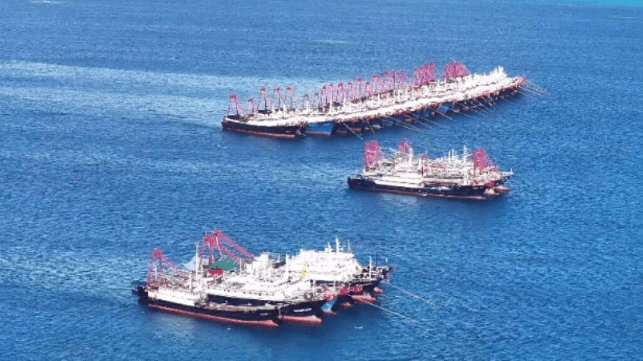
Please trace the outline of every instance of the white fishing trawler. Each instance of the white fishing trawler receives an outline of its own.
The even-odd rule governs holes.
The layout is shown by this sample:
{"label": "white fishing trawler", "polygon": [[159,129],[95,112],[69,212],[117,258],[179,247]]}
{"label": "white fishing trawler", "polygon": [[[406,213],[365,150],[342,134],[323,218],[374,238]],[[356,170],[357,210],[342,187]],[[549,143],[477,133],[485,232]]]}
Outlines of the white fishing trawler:
{"label": "white fishing trawler", "polygon": [[465,146],[462,153],[458,154],[453,150],[443,157],[431,159],[427,153],[416,157],[408,141],[399,142],[398,150],[392,156],[385,156],[376,141],[368,142],[365,147],[364,158],[365,166],[359,174],[348,178],[348,184],[350,188],[393,193],[408,194],[417,196],[471,199],[484,199],[497,196],[510,190],[504,183],[513,175],[512,171],[500,171],[497,166],[491,162],[484,149],[478,149],[471,154]]}
{"label": "white fishing trawler", "polygon": [[311,280],[317,284],[331,287],[338,290],[338,298],[332,300],[324,306],[324,311],[329,312],[336,302],[340,304],[357,300],[369,302],[375,301],[374,294],[379,294],[383,292],[378,286],[381,281],[389,278],[392,270],[389,266],[374,266],[371,258],[367,267],[360,264],[350,248],[345,250],[337,237],[334,251],[329,243],[323,251],[307,250],[300,250],[299,254],[292,256],[286,256],[285,261],[278,266],[286,272],[294,276],[300,273],[302,278]]}
{"label": "white fishing trawler", "polygon": [[133,290],[138,296],[140,302],[153,309],[180,314],[187,316],[231,323],[272,327],[278,326],[282,312],[286,305],[265,303],[261,304],[233,304],[225,302],[219,302],[209,299],[207,292],[206,278],[202,272],[197,272],[180,269],[167,259],[160,250],[156,249],[153,253],[147,279],[144,284],[137,284]]}
{"label": "white fishing trawler", "polygon": [[[333,289],[319,287],[314,283],[297,275],[293,276],[282,270],[274,267],[274,261],[270,259],[269,254],[265,253],[253,259],[250,263],[246,264],[237,272],[211,276],[207,279],[205,290],[209,300],[220,303],[243,305],[262,305],[269,304],[282,306],[280,320],[287,322],[306,324],[321,324],[323,320],[319,316],[323,304],[337,296]],[[206,266],[205,271],[210,268]]]}

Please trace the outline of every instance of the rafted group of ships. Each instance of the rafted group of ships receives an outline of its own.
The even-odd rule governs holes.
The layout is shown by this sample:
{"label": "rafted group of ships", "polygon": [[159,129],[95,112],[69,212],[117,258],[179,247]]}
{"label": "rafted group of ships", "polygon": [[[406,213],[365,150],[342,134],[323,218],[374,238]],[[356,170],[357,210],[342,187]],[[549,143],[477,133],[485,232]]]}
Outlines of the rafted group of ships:
{"label": "rafted group of ships", "polygon": [[324,85],[312,98],[307,94],[301,99],[296,96],[292,87],[288,87],[284,93],[279,87],[274,89],[271,96],[265,88],[260,89],[258,101],[250,98],[246,107],[241,105],[237,95],[230,95],[227,113],[222,120],[222,129],[255,135],[280,138],[294,138],[307,135],[322,136],[353,134],[395,126],[402,126],[438,115],[444,116],[448,113],[475,110],[493,105],[500,100],[518,94],[527,81],[524,77],[510,77],[501,66],[487,74],[471,74],[461,62],[447,63],[441,77],[433,63],[414,69],[414,76],[409,80],[405,71],[391,71],[373,75],[372,80],[365,82],[362,78],[346,83]]}
{"label": "rafted group of ships", "polygon": [[388,280],[392,268],[388,266],[361,266],[350,249],[345,250],[337,238],[334,250],[330,245],[323,251],[303,250],[297,255],[287,256],[283,259],[271,253],[263,253],[258,256],[252,255],[218,230],[203,237],[201,245],[196,243],[194,260],[183,267],[178,267],[166,258],[160,250],[154,250],[148,271],[147,282],[134,284],[133,292],[139,296],[139,300],[151,308],[190,316],[232,323],[275,327],[282,323],[321,324],[323,314],[333,313],[341,307],[349,307],[358,302],[374,302],[377,295],[383,292],[378,286],[382,280]]}

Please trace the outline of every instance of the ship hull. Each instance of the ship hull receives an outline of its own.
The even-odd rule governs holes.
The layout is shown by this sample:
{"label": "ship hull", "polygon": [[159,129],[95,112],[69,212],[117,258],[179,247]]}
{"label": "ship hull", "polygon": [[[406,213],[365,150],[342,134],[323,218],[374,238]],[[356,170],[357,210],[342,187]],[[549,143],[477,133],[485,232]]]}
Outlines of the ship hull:
{"label": "ship hull", "polygon": [[331,136],[337,125],[335,122],[324,122],[322,123],[310,123],[306,125],[305,129],[304,134],[314,136]]}
{"label": "ship hull", "polygon": [[397,186],[377,183],[369,179],[355,177],[357,178],[348,178],[348,184],[349,188],[356,189],[380,192],[400,194],[411,195],[421,197],[449,198],[464,199],[483,200],[488,198],[485,194],[486,186],[448,186],[440,185],[421,187],[413,187]]}
{"label": "ship hull", "polygon": [[272,316],[268,318],[264,317],[248,318],[240,318],[238,314],[221,315],[217,313],[206,313],[201,310],[194,308],[179,307],[175,304],[163,304],[157,301],[157,303],[148,303],[149,308],[196,318],[200,318],[219,322],[253,326],[272,327],[276,327],[280,324],[277,323],[277,316]]}
{"label": "ship hull", "polygon": [[341,308],[349,308],[353,306],[354,305],[354,301],[352,297],[348,294],[342,294],[337,297],[337,300],[332,309],[334,311],[335,311]]}
{"label": "ship hull", "polygon": [[362,292],[364,293],[353,295],[351,295],[351,298],[355,301],[367,303],[371,303],[377,301],[377,299],[367,292]]}
{"label": "ship hull", "polygon": [[289,305],[283,309],[281,318],[284,322],[301,324],[312,325],[318,325],[322,323],[322,319],[317,316],[322,312],[320,308],[325,304],[326,300],[318,300],[316,301],[310,301],[299,303]]}
{"label": "ship hull", "polygon": [[314,316],[319,314],[323,305],[327,301],[323,300],[317,300],[313,301],[309,301],[298,303],[292,304],[283,309],[283,313],[286,315],[290,315],[297,316],[295,315],[304,316]]}
{"label": "ship hull", "polygon": [[224,130],[232,131],[259,136],[276,138],[287,139],[292,139],[302,135],[302,127],[298,125],[286,126],[261,126],[248,124],[224,119],[222,122],[222,126]]}
{"label": "ship hull", "polygon": [[[291,323],[308,324],[321,324],[322,320],[318,316],[321,312],[321,308],[325,302],[324,300],[312,300],[310,301],[306,301],[287,304],[281,309],[280,319],[285,322]],[[253,298],[237,298],[214,295],[209,295],[208,298],[210,302],[223,303],[231,305],[244,305],[259,306],[269,304],[277,304],[277,303],[263,299]]]}
{"label": "ship hull", "polygon": [[333,308],[335,305],[337,301],[337,297],[333,299],[328,301],[322,306],[322,312],[326,314],[333,314]]}
{"label": "ship hull", "polygon": [[216,307],[210,307],[207,305],[203,307],[189,306],[159,299],[149,298],[147,290],[143,287],[139,286],[135,291],[139,297],[139,302],[146,305],[152,309],[173,313],[196,318],[200,318],[215,321],[236,324],[270,327],[277,327],[280,313],[278,308],[270,309],[253,309],[250,307],[240,307],[220,304]]}

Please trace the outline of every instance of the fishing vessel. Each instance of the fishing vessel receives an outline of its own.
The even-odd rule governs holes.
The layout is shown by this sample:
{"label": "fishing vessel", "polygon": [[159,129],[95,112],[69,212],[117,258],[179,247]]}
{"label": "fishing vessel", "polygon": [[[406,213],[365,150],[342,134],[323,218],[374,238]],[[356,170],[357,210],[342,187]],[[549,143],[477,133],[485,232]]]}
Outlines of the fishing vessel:
{"label": "fishing vessel", "polygon": [[[147,283],[137,286],[135,290],[142,302],[152,308],[193,316],[228,322],[266,326],[275,326],[282,322],[289,322],[305,324],[322,324],[320,315],[322,305],[337,296],[333,289],[317,287],[313,282],[289,275],[275,268],[267,253],[256,257],[218,230],[204,236],[200,245],[196,243],[195,257],[183,268],[178,268],[164,256],[160,250],[154,250],[148,273]],[[235,265],[225,270],[220,265]],[[219,257],[215,257],[215,252],[219,252]]]}
{"label": "fishing vessel", "polygon": [[141,303],[153,309],[199,318],[230,323],[271,327],[277,327],[284,305],[276,304],[263,304],[259,305],[241,304],[231,304],[224,302],[217,302],[207,298],[204,279],[201,272],[190,272],[181,270],[165,257],[160,249],[154,249],[147,279],[145,284],[136,286],[133,290],[138,296]]}
{"label": "fishing vessel", "polygon": [[222,129],[255,135],[282,138],[294,138],[305,135],[328,136],[335,134],[357,134],[397,125],[402,126],[438,115],[446,116],[447,113],[474,110],[494,105],[499,100],[518,94],[527,80],[523,77],[510,77],[501,66],[486,74],[471,74],[462,62],[454,62],[446,65],[442,76],[433,63],[414,69],[412,79],[408,78],[405,71],[394,70],[374,75],[370,81],[365,81],[361,78],[347,83],[325,85],[311,97],[307,94],[302,98],[296,97],[293,87],[288,87],[284,93],[276,87],[270,95],[266,88],[260,88],[258,100],[250,98],[245,109],[240,103],[236,94],[230,95],[227,112],[222,121]]}
{"label": "fishing vessel", "polygon": [[384,293],[378,286],[381,281],[389,279],[392,268],[388,266],[374,266],[369,257],[369,264],[366,268],[360,264],[350,248],[345,250],[338,238],[336,238],[334,251],[329,243],[323,251],[307,250],[300,250],[299,254],[292,256],[287,256],[284,262],[276,265],[294,277],[301,273],[301,278],[312,281],[321,286],[329,287],[337,290],[337,297],[328,301],[323,310],[328,313],[332,311],[342,304],[352,303],[356,300],[370,302],[376,301],[375,295]]}
{"label": "fishing vessel", "polygon": [[414,195],[414,196],[471,199],[482,200],[497,196],[510,191],[505,182],[513,175],[512,171],[500,171],[498,165],[494,165],[483,148],[470,153],[466,147],[459,155],[453,150],[443,157],[437,158],[432,158],[426,153],[416,157],[412,148],[407,140],[400,142],[397,150],[391,156],[386,156],[379,146],[378,142],[374,140],[365,144],[364,159],[365,166],[360,173],[348,178],[348,184],[349,188],[374,191]]}
{"label": "fishing vessel", "polygon": [[321,324],[322,320],[319,316],[323,304],[337,296],[332,290],[319,288],[313,283],[298,277],[293,277],[273,267],[273,261],[269,259],[269,254],[265,253],[257,257],[250,263],[244,266],[241,272],[212,277],[207,281],[206,292],[210,301],[221,303],[244,305],[273,305],[281,307],[280,321],[304,324]]}

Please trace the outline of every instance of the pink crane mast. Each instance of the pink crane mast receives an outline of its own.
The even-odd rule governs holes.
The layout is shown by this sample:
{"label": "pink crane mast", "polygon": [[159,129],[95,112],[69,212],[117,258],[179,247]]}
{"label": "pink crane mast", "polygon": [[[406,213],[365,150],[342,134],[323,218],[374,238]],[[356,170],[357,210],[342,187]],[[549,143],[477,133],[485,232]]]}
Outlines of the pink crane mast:
{"label": "pink crane mast", "polygon": [[239,103],[238,98],[236,94],[231,94],[229,98],[227,113],[228,116],[235,115],[239,115],[243,116],[246,114],[243,108]]}
{"label": "pink crane mast", "polygon": [[460,77],[469,75],[470,73],[464,64],[460,62],[454,62],[453,65],[453,69],[455,77]]}
{"label": "pink crane mast", "polygon": [[483,170],[489,167],[493,167],[494,165],[493,163],[488,156],[485,150],[486,149],[481,148],[473,152],[474,166],[478,169]]}
{"label": "pink crane mast", "polygon": [[386,91],[386,89],[384,85],[384,83],[379,75],[380,74],[374,74],[372,78],[373,90],[376,93],[380,93]]}
{"label": "pink crane mast", "polygon": [[267,91],[265,87],[260,88],[260,89],[258,101],[258,106],[263,105],[264,109],[263,110],[267,112],[271,110],[273,105],[271,98],[268,95]]}
{"label": "pink crane mast", "polygon": [[334,101],[334,97],[335,89],[332,83],[322,87],[322,98],[324,105],[328,105],[332,103]]}
{"label": "pink crane mast", "polygon": [[362,77],[358,77],[356,80],[356,90],[357,98],[361,98],[365,96],[366,94],[365,86],[364,81]]}
{"label": "pink crane mast", "polygon": [[411,85],[408,78],[405,70],[400,70],[397,75],[397,79],[398,87],[406,88],[410,86]]}
{"label": "pink crane mast", "polygon": [[293,109],[298,108],[300,107],[299,100],[295,94],[294,89],[291,87],[287,87],[286,91],[285,100],[286,107],[289,109]]}
{"label": "pink crane mast", "polygon": [[428,63],[423,66],[423,70],[425,79],[425,83],[427,84],[436,80],[437,80],[437,69],[434,63]]}
{"label": "pink crane mast", "polygon": [[157,248],[153,250],[152,255],[150,262],[146,281],[148,285],[153,286],[159,286],[162,281],[165,280],[166,272],[173,271],[177,271],[177,266],[166,258],[160,249]]}
{"label": "pink crane mast", "polygon": [[344,86],[344,83],[339,83],[336,88],[335,100],[340,103],[343,103],[347,96],[346,90]]}
{"label": "pink crane mast", "polygon": [[277,87],[273,89],[273,101],[276,101],[277,104],[276,109],[280,109],[285,108],[284,99],[281,93],[281,91],[279,87]]}
{"label": "pink crane mast", "polygon": [[381,154],[377,140],[373,140],[365,143],[364,158],[365,166],[368,168],[372,166],[379,158]]}
{"label": "pink crane mast", "polygon": [[[215,230],[211,234],[207,234],[203,237],[200,251],[201,259],[204,255],[207,247],[209,256],[208,259],[210,265],[215,261],[214,250],[218,251],[222,255],[227,255],[238,263],[242,260],[239,255],[251,260],[255,257],[245,249],[236,243],[219,230]],[[225,246],[231,247],[235,252],[232,251]]]}
{"label": "pink crane mast", "polygon": [[356,93],[356,87],[355,87],[353,82],[351,81],[350,80],[347,84],[347,88],[346,93],[347,91],[347,96],[348,100],[352,102],[353,101],[357,98]]}
{"label": "pink crane mast", "polygon": [[222,255],[226,255],[230,257],[238,263],[241,260],[239,256],[234,253],[224,246],[213,234],[207,234],[203,237],[200,254],[200,257],[203,258],[204,252],[207,247],[209,251],[209,255],[208,260],[211,265],[214,261],[214,250],[216,250]]}
{"label": "pink crane mast", "polygon": [[370,82],[366,82],[364,85],[364,91],[366,95],[367,96],[369,97],[373,95],[375,92],[373,88],[373,86]]}
{"label": "pink crane mast", "polygon": [[393,70],[392,71],[388,71],[384,72],[383,77],[384,91],[389,91],[395,88],[396,86],[395,81],[396,76],[396,72],[397,71]]}
{"label": "pink crane mast", "polygon": [[423,68],[419,68],[417,66],[413,71],[413,85],[415,86],[419,86],[423,85],[425,81],[425,77],[424,73]]}
{"label": "pink crane mast", "polygon": [[257,110],[258,105],[254,103],[254,97],[253,99],[252,97],[248,99],[248,106],[249,110],[248,113],[251,114],[256,112]]}
{"label": "pink crane mast", "polygon": [[444,72],[444,78],[448,80],[449,79],[451,79],[455,77],[455,71],[454,67],[452,63],[448,63],[445,65]]}
{"label": "pink crane mast", "polygon": [[216,229],[213,233],[213,234],[219,241],[224,243],[232,247],[233,248],[242,255],[249,259],[252,259],[256,257],[246,250],[246,249],[239,245],[221,231]]}
{"label": "pink crane mast", "polygon": [[410,144],[408,140],[406,138],[398,143],[398,151],[403,154],[408,154],[410,151]]}
{"label": "pink crane mast", "polygon": [[445,66],[444,78],[447,79],[451,79],[460,77],[465,76],[470,74],[468,70],[464,64],[460,62],[455,61],[452,63],[447,63]]}

